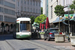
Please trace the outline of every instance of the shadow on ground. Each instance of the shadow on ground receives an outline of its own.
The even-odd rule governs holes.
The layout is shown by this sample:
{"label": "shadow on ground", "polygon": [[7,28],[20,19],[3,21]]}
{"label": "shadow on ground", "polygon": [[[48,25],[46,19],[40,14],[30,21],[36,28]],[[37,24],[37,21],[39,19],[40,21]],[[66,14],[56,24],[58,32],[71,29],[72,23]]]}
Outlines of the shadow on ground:
{"label": "shadow on ground", "polygon": [[29,49],[19,49],[22,50],[34,50],[38,48],[31,48]]}
{"label": "shadow on ground", "polygon": [[9,34],[7,35],[0,35],[0,41],[7,40],[14,39],[13,36],[13,34]]}

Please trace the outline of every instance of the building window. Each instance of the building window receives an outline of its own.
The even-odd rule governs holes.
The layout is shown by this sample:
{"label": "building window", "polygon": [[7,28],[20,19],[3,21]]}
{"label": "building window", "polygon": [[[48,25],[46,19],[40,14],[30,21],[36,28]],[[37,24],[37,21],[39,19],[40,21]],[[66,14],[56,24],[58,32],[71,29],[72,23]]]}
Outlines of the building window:
{"label": "building window", "polygon": [[29,13],[29,9],[28,7],[28,11]]}
{"label": "building window", "polygon": [[0,21],[3,21],[3,15],[0,15]]}
{"label": "building window", "polygon": [[30,12],[32,12],[32,9],[30,7]]}
{"label": "building window", "polygon": [[29,0],[27,2],[28,6],[29,4]]}
{"label": "building window", "polygon": [[0,0],[0,4],[4,5],[3,4],[3,0]]}
{"label": "building window", "polygon": [[36,5],[37,7],[37,3],[36,1]]}
{"label": "building window", "polygon": [[39,10],[38,8],[38,12],[39,14]]}
{"label": "building window", "polygon": [[30,3],[32,6],[32,1]]}
{"label": "building window", "polygon": [[15,22],[16,20],[16,18],[12,18],[7,16],[4,16],[4,21],[9,22]]}
{"label": "building window", "polygon": [[29,11],[30,13],[30,9],[29,7]]}
{"label": "building window", "polygon": [[33,8],[32,11],[33,13]]}
{"label": "building window", "polygon": [[15,11],[11,10],[5,8],[4,11],[4,13],[12,15],[15,15]]}
{"label": "building window", "polygon": [[51,20],[53,17],[53,6],[51,6]]}
{"label": "building window", "polygon": [[35,12],[35,7],[34,9],[34,14]]}
{"label": "building window", "polygon": [[14,1],[15,3],[15,0],[11,0]]}
{"label": "building window", "polygon": [[36,12],[37,14],[37,10],[36,8]]}
{"label": "building window", "polygon": [[24,4],[26,4],[26,0],[24,0]]}
{"label": "building window", "polygon": [[23,4],[23,0],[21,0],[21,4]]}
{"label": "building window", "polygon": [[40,13],[41,13],[40,9],[39,12]]}
{"label": "building window", "polygon": [[23,11],[23,7],[21,5],[21,11]]}
{"label": "building window", "polygon": [[39,3],[39,8],[40,6],[40,1]]}
{"label": "building window", "polygon": [[36,14],[36,10],[35,8],[35,12]]}
{"label": "building window", "polygon": [[19,0],[18,2],[18,7],[19,5]]}
{"label": "building window", "polygon": [[24,8],[25,10],[23,11],[26,11],[26,7]]}
{"label": "building window", "polygon": [[39,3],[37,1],[37,7]]}
{"label": "building window", "polygon": [[33,5],[35,6],[35,1],[33,1]]}
{"label": "building window", "polygon": [[1,6],[0,8],[0,12],[3,12],[3,8]]}
{"label": "building window", "polygon": [[27,11],[27,6],[26,9],[25,11]]}
{"label": "building window", "polygon": [[33,11],[34,13],[34,8]]}
{"label": "building window", "polygon": [[15,4],[10,3],[6,1],[5,0],[4,5],[12,8],[15,8]]}

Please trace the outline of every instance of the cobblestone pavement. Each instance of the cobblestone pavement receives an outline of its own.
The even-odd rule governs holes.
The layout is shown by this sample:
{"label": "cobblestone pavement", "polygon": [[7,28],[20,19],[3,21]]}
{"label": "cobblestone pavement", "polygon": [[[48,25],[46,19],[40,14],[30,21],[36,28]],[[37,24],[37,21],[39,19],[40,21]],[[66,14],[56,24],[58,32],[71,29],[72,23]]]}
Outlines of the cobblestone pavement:
{"label": "cobblestone pavement", "polygon": [[32,40],[22,39],[24,40],[17,39],[13,39],[13,38],[12,34],[8,35],[0,35],[0,50],[70,50],[70,49],[63,47],[57,47],[56,45],[50,44],[50,43],[38,40],[34,40],[30,39]]}

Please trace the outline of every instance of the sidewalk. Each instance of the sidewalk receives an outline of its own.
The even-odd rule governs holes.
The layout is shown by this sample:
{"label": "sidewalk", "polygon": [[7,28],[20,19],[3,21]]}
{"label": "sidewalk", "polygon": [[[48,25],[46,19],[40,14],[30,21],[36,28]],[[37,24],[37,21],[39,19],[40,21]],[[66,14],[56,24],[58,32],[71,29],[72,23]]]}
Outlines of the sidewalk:
{"label": "sidewalk", "polygon": [[39,40],[42,41],[52,44],[57,46],[54,47],[63,47],[68,48],[72,50],[75,50],[75,47],[72,46],[70,41],[69,43],[68,40],[64,40],[66,41],[63,43],[57,43],[53,40],[49,41]]}

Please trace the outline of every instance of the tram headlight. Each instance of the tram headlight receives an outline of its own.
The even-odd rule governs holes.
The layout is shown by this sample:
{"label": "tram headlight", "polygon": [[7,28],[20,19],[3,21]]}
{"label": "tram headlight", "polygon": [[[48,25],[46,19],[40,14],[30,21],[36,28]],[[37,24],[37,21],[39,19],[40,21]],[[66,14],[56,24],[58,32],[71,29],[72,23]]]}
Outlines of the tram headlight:
{"label": "tram headlight", "polygon": [[28,33],[31,35],[31,32]]}

